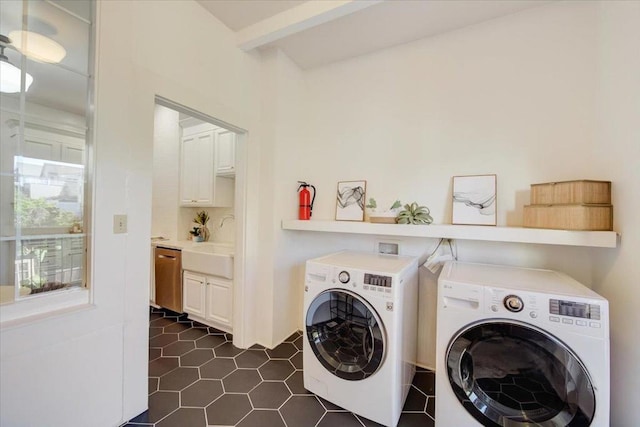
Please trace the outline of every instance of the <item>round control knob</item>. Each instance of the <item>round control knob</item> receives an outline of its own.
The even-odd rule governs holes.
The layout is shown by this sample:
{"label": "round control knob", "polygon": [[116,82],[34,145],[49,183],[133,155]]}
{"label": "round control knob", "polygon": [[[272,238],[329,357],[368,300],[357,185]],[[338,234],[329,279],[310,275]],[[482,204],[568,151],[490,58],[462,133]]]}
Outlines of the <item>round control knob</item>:
{"label": "round control knob", "polygon": [[519,312],[523,310],[524,306],[524,304],[521,298],[515,295],[509,295],[505,297],[503,301],[505,308],[512,312]]}
{"label": "round control knob", "polygon": [[342,271],[341,273],[340,271],[338,278],[341,283],[345,284],[349,282],[350,278],[350,276],[348,272],[346,271]]}
{"label": "round control knob", "polygon": [[532,311],[529,313],[530,317],[534,319],[538,317],[538,316],[537,312],[533,311]]}
{"label": "round control knob", "polygon": [[496,312],[498,311],[498,307],[494,304],[493,306],[492,304],[490,308],[492,312]]}

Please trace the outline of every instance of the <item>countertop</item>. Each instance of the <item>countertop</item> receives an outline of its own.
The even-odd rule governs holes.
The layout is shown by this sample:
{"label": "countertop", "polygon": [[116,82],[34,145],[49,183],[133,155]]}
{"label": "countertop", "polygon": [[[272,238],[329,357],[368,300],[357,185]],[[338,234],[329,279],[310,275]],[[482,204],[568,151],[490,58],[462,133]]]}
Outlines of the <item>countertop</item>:
{"label": "countertop", "polygon": [[151,244],[154,247],[163,247],[167,248],[184,250],[185,249],[190,249],[199,246],[215,246],[234,249],[234,245],[232,243],[224,242],[196,242],[192,240],[182,240],[160,239],[152,239]]}

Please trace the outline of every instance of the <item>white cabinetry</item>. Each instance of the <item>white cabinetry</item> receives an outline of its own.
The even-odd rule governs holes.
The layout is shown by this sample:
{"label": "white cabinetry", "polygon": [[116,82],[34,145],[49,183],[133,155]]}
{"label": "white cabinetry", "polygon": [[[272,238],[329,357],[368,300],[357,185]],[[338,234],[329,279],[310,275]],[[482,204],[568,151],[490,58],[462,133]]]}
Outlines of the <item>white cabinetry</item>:
{"label": "white cabinetry", "polygon": [[184,129],[181,144],[180,187],[180,206],[201,207],[233,207],[233,181],[223,177],[218,177],[216,173],[216,147],[217,133],[211,125],[202,125]]}
{"label": "white cabinetry", "polygon": [[211,131],[183,137],[181,147],[181,169],[180,198],[182,206],[212,206],[214,203],[214,175],[213,171],[214,153],[214,135]]}
{"label": "white cabinetry", "polygon": [[189,317],[208,325],[217,328],[226,332],[232,332],[233,294],[233,281],[219,277],[210,276],[185,270],[183,273],[183,311],[189,314]]}
{"label": "white cabinetry", "polygon": [[221,129],[217,131],[216,152],[216,166],[217,164],[216,172],[218,176],[235,176],[235,155],[236,135],[235,133],[225,129]]}
{"label": "white cabinetry", "polygon": [[205,317],[205,302],[206,304],[205,296],[206,280],[205,276],[185,271],[183,272],[183,311],[190,314],[201,317]]}
{"label": "white cabinetry", "polygon": [[208,277],[206,289],[206,319],[211,321],[218,325],[221,325],[221,329],[226,330],[225,327],[231,330],[232,322],[232,283],[230,280],[216,277]]}
{"label": "white cabinetry", "polygon": [[9,120],[8,123],[12,131],[11,137],[16,141],[16,154],[22,155],[26,157],[77,164],[84,164],[85,142],[84,138],[81,132],[49,128],[42,126],[29,123],[25,123],[23,131],[24,139],[21,138],[19,123],[17,120]]}

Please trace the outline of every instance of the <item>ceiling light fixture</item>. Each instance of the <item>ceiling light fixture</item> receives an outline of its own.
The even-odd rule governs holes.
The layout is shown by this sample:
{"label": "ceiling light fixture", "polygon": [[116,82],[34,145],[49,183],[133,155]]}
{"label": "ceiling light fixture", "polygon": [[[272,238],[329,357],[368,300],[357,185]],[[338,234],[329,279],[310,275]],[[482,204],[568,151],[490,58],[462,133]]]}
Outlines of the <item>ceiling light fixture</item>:
{"label": "ceiling light fixture", "polygon": [[[3,35],[0,35],[0,92],[9,93],[16,93],[21,91],[21,70],[9,62],[8,58],[4,54],[4,49],[12,42],[9,38]],[[33,77],[29,74],[25,72],[25,92],[28,90],[33,81]]]}
{"label": "ceiling light fixture", "polygon": [[10,32],[8,36],[12,41],[12,45],[19,51],[30,59],[40,62],[47,63],[59,63],[66,55],[66,51],[61,45],[50,38],[34,32],[20,30]]}

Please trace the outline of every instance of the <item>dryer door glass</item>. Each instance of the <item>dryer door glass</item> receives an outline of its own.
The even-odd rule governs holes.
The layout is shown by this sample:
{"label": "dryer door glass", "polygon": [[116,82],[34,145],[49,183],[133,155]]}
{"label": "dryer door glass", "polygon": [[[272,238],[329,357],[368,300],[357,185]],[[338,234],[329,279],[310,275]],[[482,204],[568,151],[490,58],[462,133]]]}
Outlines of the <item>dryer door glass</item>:
{"label": "dryer door glass", "polygon": [[485,426],[590,426],[595,410],[595,393],[589,376],[584,366],[574,353],[555,337],[541,330],[522,323],[500,321],[477,324],[462,331],[450,343],[446,357],[448,377],[454,392],[466,410]]}
{"label": "dryer door glass", "polygon": [[338,377],[348,380],[361,380],[374,374],[380,367],[384,358],[385,350],[385,337],[381,321],[374,309],[366,301],[356,294],[341,289],[334,289],[325,291],[317,296],[310,305],[306,317],[306,335],[314,354],[324,367]]}

